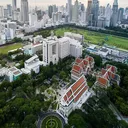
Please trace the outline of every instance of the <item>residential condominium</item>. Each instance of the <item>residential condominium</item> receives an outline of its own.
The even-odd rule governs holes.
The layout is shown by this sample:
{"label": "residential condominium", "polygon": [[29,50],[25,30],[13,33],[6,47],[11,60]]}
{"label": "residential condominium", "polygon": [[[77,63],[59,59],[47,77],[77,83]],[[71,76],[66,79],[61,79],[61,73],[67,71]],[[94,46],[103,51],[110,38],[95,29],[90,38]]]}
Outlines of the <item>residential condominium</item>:
{"label": "residential condominium", "polygon": [[84,76],[84,75],[82,76],[73,84],[67,89],[65,94],[63,95],[60,103],[58,112],[62,115],[62,116],[67,118],[72,111],[76,109],[80,109],[83,103],[85,103],[85,102],[88,98],[90,95],[89,91],[88,93],[89,88],[87,84],[86,79]]}
{"label": "residential condominium", "polygon": [[94,67],[94,65],[95,63],[93,58],[89,56],[86,56],[85,59],[76,58],[76,59],[71,71],[71,78],[76,81],[77,80],[84,74],[85,75],[89,74],[92,70]]}
{"label": "residential condominium", "polygon": [[118,69],[114,66],[108,64],[106,67],[106,69],[102,69],[100,74],[97,75],[97,79],[95,85],[105,88],[109,87],[111,84],[112,83],[116,83],[118,86],[120,82],[120,77],[117,73],[116,75],[117,70]]}

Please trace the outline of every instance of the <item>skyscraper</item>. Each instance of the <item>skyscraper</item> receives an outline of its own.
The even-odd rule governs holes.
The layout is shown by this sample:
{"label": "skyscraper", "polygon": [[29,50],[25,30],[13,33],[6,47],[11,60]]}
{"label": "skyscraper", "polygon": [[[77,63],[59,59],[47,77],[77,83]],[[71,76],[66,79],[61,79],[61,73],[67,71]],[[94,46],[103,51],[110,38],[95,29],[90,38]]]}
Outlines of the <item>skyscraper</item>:
{"label": "skyscraper", "polygon": [[93,0],[93,4],[91,5],[93,5],[92,9],[92,13],[93,15],[92,20],[93,26],[96,26],[97,27],[98,20],[99,12],[99,1],[97,0]]}
{"label": "skyscraper", "polygon": [[52,18],[53,8],[54,7],[50,5],[49,7],[48,5],[48,14],[49,18]]}
{"label": "skyscraper", "polygon": [[25,23],[29,21],[29,17],[28,6],[28,0],[21,0],[21,22]]}
{"label": "skyscraper", "polygon": [[8,13],[8,17],[11,16],[12,16],[12,7],[9,3],[7,6]]}
{"label": "skyscraper", "polygon": [[16,0],[12,0],[12,6],[13,10],[16,10],[17,8],[17,4]]}
{"label": "skyscraper", "polygon": [[118,19],[118,0],[114,0],[113,7],[112,11],[113,9],[113,13],[111,19],[111,26],[115,27],[117,23]]}
{"label": "skyscraper", "polygon": [[124,8],[120,8],[118,12],[118,22],[122,22],[123,18]]}
{"label": "skyscraper", "polygon": [[79,7],[78,0],[76,0],[74,5],[73,8],[72,16],[72,20],[74,23],[78,23],[79,19]]}
{"label": "skyscraper", "polygon": [[112,10],[110,4],[108,4],[105,10],[105,14],[106,22],[105,26],[110,27],[110,22],[112,14]]}
{"label": "skyscraper", "polygon": [[4,11],[3,6],[0,6],[0,18],[3,18],[4,16]]}
{"label": "skyscraper", "polygon": [[68,0],[67,9],[68,14],[69,18],[69,22],[72,21],[72,0]]}
{"label": "skyscraper", "polygon": [[86,14],[86,20],[88,24],[88,25],[92,25],[92,0],[88,0],[88,4]]}
{"label": "skyscraper", "polygon": [[15,20],[16,20],[16,19],[17,11],[16,13],[17,9],[17,1],[16,0],[12,0],[12,19]]}

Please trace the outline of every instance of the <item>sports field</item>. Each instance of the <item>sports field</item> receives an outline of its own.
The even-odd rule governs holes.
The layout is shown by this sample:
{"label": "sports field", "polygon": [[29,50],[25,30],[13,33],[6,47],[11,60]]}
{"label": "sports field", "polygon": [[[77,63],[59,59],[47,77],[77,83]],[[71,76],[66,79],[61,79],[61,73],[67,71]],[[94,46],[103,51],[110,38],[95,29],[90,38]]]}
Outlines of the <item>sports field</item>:
{"label": "sports field", "polygon": [[7,54],[9,50],[17,49],[22,47],[22,44],[20,43],[15,43],[17,44],[12,44],[0,47],[0,54]]}
{"label": "sports field", "polygon": [[63,36],[64,34],[64,32],[73,32],[78,33],[84,35],[85,41],[85,42],[89,42],[88,41],[94,44],[98,44],[104,42],[109,45],[116,46],[116,47],[128,50],[128,38],[125,38],[112,35],[105,34],[96,32],[94,32],[86,30],[77,29],[71,28],[62,28],[55,30],[56,35],[59,36]]}

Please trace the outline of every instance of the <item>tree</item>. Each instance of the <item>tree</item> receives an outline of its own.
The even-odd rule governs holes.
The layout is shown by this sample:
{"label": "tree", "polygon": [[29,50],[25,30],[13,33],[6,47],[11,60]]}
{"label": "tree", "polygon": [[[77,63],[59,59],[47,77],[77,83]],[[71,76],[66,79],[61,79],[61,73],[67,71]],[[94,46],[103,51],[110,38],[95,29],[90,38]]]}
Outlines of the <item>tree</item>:
{"label": "tree", "polygon": [[36,128],[35,122],[36,120],[36,116],[35,116],[32,114],[29,115],[28,114],[22,122],[22,127],[25,128]]}

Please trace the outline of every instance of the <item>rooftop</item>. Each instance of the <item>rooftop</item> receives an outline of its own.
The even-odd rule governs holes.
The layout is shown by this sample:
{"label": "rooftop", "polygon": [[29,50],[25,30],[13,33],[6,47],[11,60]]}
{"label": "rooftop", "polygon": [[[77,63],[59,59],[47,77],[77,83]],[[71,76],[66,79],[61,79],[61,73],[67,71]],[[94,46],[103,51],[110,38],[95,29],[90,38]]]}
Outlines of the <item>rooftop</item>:
{"label": "rooftop", "polygon": [[63,97],[62,96],[61,104],[65,106],[66,105],[67,106],[72,102],[74,102],[72,101],[76,102],[80,99],[83,94],[88,88],[86,80],[84,76],[85,75],[82,76],[73,84],[69,87]]}

